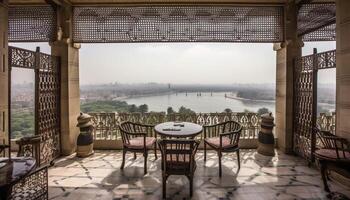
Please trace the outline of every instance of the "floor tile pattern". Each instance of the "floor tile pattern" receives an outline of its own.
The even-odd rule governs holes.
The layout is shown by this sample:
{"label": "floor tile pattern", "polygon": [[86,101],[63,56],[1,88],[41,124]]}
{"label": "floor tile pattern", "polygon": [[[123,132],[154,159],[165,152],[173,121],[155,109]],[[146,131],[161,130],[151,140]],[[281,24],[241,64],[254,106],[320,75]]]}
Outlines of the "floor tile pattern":
{"label": "floor tile pattern", "polygon": [[[252,200],[269,199],[328,199],[330,195],[323,191],[320,173],[317,169],[308,167],[307,163],[301,158],[276,152],[276,157],[268,157],[260,155],[254,150],[242,150],[241,155],[241,169],[237,172],[237,162],[235,154],[223,154],[223,177],[219,179],[217,156],[216,152],[209,152],[206,164],[203,160],[203,151],[198,151],[196,160],[197,166],[194,181],[194,194],[192,199],[225,200],[232,199],[239,200],[247,199]],[[160,155],[156,161],[151,152],[148,161],[148,174],[143,176],[143,157],[140,153],[134,161],[133,154],[127,154],[127,159],[124,170],[119,169],[122,159],[121,151],[96,151],[93,156],[86,158],[78,158],[73,155],[61,158],[56,162],[55,166],[49,169],[49,199],[56,200],[87,200],[91,199],[110,200],[162,199],[161,182]],[[187,178],[183,176],[170,176],[167,185],[167,199],[189,199],[189,187]],[[331,190],[350,197],[350,189],[330,181]]]}

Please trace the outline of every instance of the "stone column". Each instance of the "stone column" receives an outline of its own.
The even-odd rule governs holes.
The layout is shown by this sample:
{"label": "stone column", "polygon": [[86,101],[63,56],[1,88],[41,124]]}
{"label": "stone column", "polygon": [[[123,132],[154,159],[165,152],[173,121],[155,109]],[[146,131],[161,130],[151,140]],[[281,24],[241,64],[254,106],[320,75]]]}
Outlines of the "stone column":
{"label": "stone column", "polygon": [[60,56],[61,60],[61,146],[63,155],[69,155],[75,152],[76,148],[76,141],[79,134],[79,130],[76,126],[78,117],[80,113],[80,101],[79,78],[79,53],[80,45],[71,43],[71,22],[72,10],[70,6],[65,7],[58,7],[58,20],[59,32],[57,37],[57,41],[50,43],[52,55]]}
{"label": "stone column", "polygon": [[7,145],[9,134],[8,127],[9,117],[8,119],[9,114],[8,109],[9,109],[8,102],[9,95],[8,86],[8,73],[9,75],[8,66],[8,0],[0,0],[0,144],[3,144],[3,140],[5,140]]}
{"label": "stone column", "polygon": [[344,137],[350,140],[350,11],[350,0],[337,0],[336,3],[336,67],[336,134],[339,136]]}
{"label": "stone column", "polygon": [[293,73],[294,59],[301,56],[301,43],[297,36],[297,8],[294,2],[292,2],[287,5],[286,10],[286,22],[285,42],[276,44],[274,44],[274,49],[276,52],[276,114],[275,121],[276,125],[275,129],[275,133],[277,137],[277,144],[279,149],[286,153],[292,153],[293,151],[292,147],[293,137],[293,129],[292,131],[293,123]]}

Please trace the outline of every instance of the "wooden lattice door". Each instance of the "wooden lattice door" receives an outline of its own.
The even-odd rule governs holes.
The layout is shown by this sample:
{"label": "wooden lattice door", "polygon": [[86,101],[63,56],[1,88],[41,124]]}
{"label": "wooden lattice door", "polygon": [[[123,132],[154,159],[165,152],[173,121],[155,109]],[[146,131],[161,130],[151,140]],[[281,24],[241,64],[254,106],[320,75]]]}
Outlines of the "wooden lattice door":
{"label": "wooden lattice door", "polygon": [[315,48],[313,55],[304,56],[295,60],[294,71],[294,95],[293,140],[293,146],[294,152],[312,162],[314,159],[313,153],[315,150],[317,141],[316,140],[314,129],[317,125],[317,75],[318,70],[327,69],[336,67],[335,50],[319,53],[318,54]]}
{"label": "wooden lattice door", "polygon": [[315,111],[314,105],[315,97],[314,93],[317,86],[317,74],[314,69],[314,56],[312,55],[310,56],[305,56],[300,58],[295,61],[294,76],[294,123],[293,130],[294,134],[293,143],[294,152],[295,152],[299,155],[311,160],[312,144],[313,137],[312,130],[315,124],[313,120],[313,116]]}
{"label": "wooden lattice door", "polygon": [[40,157],[41,163],[47,163],[51,161],[60,155],[60,86],[60,65],[58,57],[56,57],[46,54],[40,53],[38,56],[38,61],[37,66],[39,66],[36,70],[36,89],[35,87],[36,95],[36,120],[37,134],[41,134],[41,143],[40,147],[41,153]]}
{"label": "wooden lattice door", "polygon": [[[40,52],[38,47],[36,52],[28,50],[14,47],[9,47],[9,63],[10,69],[14,67],[33,69],[35,73],[35,135],[39,135],[41,136],[39,164],[47,164],[60,155],[60,111],[61,113],[60,104],[60,66],[59,57],[57,57],[46,54]],[[9,90],[11,87],[11,80],[9,80]]]}

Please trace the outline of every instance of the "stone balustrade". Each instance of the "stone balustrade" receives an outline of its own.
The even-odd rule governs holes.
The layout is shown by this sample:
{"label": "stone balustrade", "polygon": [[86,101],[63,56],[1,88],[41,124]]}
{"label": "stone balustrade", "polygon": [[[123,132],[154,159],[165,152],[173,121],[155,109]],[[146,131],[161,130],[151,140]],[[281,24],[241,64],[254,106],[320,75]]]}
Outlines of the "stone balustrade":
{"label": "stone balustrade", "polygon": [[329,131],[333,133],[335,133],[336,121],[336,114],[337,113],[333,112],[330,114],[324,113],[320,113],[320,114],[317,119],[317,123],[320,129],[323,130]]}
{"label": "stone balustrade", "polygon": [[[120,133],[118,127],[119,124],[124,121],[129,121],[147,124],[156,124],[168,121],[183,121],[196,123],[202,125],[210,125],[230,120],[238,121],[242,124],[243,130],[241,136],[242,139],[256,139],[260,128],[260,116],[256,113],[241,112],[239,113],[205,113],[183,114],[175,113],[171,114],[167,114],[163,112],[151,112],[149,113],[88,113],[93,117],[93,121],[95,126],[94,137],[95,140],[116,140],[120,139]],[[197,137],[202,138],[202,134]]]}
{"label": "stone balustrade", "polygon": [[[88,113],[94,118],[92,118],[95,128],[93,134],[95,146],[94,149],[106,149],[121,148],[121,137],[118,125],[124,121],[129,121],[147,124],[156,124],[168,121],[183,121],[196,123],[202,125],[211,125],[230,120],[237,121],[242,124],[243,128],[240,141],[245,148],[257,148],[257,143],[258,133],[260,129],[260,117],[258,113],[244,112],[222,113],[204,113],[182,114],[177,113],[167,114],[164,112],[151,112],[149,113]],[[321,113],[317,120],[319,126],[323,130],[335,131],[335,113],[328,115],[325,113]],[[201,134],[196,137],[199,139],[203,139],[203,135]]]}

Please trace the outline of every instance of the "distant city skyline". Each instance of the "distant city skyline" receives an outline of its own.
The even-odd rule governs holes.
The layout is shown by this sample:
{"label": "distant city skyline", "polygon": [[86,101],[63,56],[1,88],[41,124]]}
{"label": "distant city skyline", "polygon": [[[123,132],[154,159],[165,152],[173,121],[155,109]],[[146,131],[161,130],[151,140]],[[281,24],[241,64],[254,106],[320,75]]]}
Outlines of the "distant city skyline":
{"label": "distant city skyline", "polygon": [[[239,43],[135,43],[123,44],[82,44],[80,51],[80,85],[111,83],[146,83],[150,82],[180,84],[224,84],[275,83],[276,79],[276,53],[273,49],[273,44]],[[311,54],[315,46],[319,52],[335,49],[335,42],[304,43],[303,55]],[[13,80],[15,84],[26,82],[32,82],[34,79],[34,73],[27,70],[13,70]],[[42,52],[50,53],[50,46],[46,43],[13,43],[9,45],[35,50],[36,46],[40,46]],[[335,84],[335,70],[319,71],[319,82]]]}

